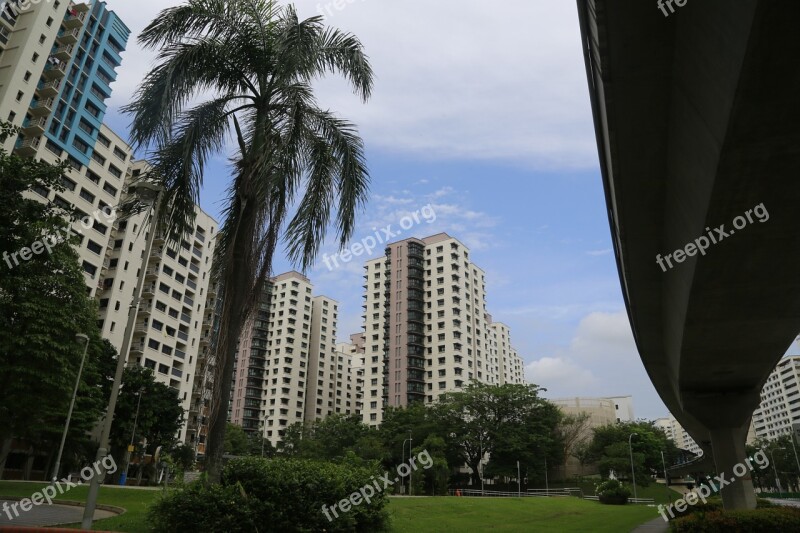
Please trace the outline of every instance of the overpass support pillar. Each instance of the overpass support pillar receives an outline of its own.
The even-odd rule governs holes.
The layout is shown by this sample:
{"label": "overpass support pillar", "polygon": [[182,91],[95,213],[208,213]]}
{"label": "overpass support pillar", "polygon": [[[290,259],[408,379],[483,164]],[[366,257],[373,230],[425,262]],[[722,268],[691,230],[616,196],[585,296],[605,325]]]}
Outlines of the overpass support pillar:
{"label": "overpass support pillar", "polygon": [[[720,491],[723,501],[725,510],[740,509],[756,509],[756,497],[750,469],[745,461],[746,457],[745,442],[749,424],[743,428],[731,428],[711,429],[710,433],[715,465],[718,477],[723,476],[726,484]],[[723,484],[715,478],[712,482],[718,487]]]}

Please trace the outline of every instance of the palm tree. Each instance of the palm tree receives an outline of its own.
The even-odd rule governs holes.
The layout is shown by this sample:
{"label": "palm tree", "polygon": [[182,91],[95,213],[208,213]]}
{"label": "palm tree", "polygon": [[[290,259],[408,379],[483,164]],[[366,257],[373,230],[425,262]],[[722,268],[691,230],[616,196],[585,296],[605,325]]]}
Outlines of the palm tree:
{"label": "palm tree", "polygon": [[163,10],[138,38],[146,49],[159,49],[156,66],[146,76],[125,111],[133,115],[131,138],[136,146],[149,147],[155,176],[163,176],[165,223],[174,242],[193,227],[194,211],[208,158],[225,150],[226,139],[235,139],[235,153],[231,158],[232,181],[229,187],[215,258],[214,281],[218,282],[222,301],[219,332],[212,346],[218,359],[205,464],[212,482],[219,479],[235,349],[240,332],[253,309],[270,274],[276,246],[284,240],[289,258],[304,271],[314,261],[335,209],[335,228],[342,246],[352,235],[356,212],[363,207],[368,193],[369,179],[362,142],[354,125],[319,107],[310,84],[325,73],[342,74],[365,103],[373,88],[373,72],[359,40],[353,35],[325,27],[320,16],[300,21],[293,6],[280,6],[273,0],[189,0],[183,5]]}

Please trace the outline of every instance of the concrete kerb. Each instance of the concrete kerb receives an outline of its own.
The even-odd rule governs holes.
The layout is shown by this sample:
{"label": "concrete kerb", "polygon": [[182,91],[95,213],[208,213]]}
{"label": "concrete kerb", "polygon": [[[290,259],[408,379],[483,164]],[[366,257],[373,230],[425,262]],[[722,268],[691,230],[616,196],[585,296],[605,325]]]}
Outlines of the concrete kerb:
{"label": "concrete kerb", "polygon": [[[114,513],[119,516],[127,512],[126,508],[96,503],[96,509]],[[70,500],[53,500],[53,505],[59,505],[81,507],[85,506],[85,502],[74,501]],[[16,529],[20,529],[26,531],[30,531],[31,527],[19,526],[0,526],[0,531],[7,532]],[[20,501],[26,498],[24,497],[12,496],[4,496],[0,495],[0,500]],[[65,522],[67,523],[52,524],[53,527],[67,525],[75,522]],[[49,526],[45,530],[49,532],[56,531]],[[63,530],[66,531],[77,531],[73,529]]]}

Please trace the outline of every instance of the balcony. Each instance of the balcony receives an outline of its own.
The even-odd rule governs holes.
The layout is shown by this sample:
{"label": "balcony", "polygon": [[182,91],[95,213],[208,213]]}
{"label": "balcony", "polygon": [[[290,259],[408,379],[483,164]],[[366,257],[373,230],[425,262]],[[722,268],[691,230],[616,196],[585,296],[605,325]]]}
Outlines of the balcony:
{"label": "balcony", "polygon": [[178,349],[175,349],[174,353],[175,357],[179,358],[180,359],[185,359],[186,355],[186,352],[183,351]]}
{"label": "balcony", "polygon": [[60,32],[56,39],[58,43],[62,45],[73,44],[77,43],[79,39],[80,28],[76,28],[74,29]]}
{"label": "balcony", "polygon": [[146,285],[143,289],[142,295],[148,297],[156,296],[155,295],[156,291],[156,287],[154,283],[150,285]]}
{"label": "balcony", "polygon": [[68,12],[65,17],[62,23],[64,27],[69,28],[67,29],[80,28],[84,23],[86,18],[87,12],[79,12],[77,11],[73,14]]}
{"label": "balcony", "polygon": [[143,354],[144,350],[144,343],[134,343],[131,347],[129,353],[132,354],[136,354],[140,355]]}
{"label": "balcony", "polygon": [[45,116],[50,114],[52,112],[55,105],[55,102],[53,98],[46,98],[48,99],[38,100],[31,103],[30,109],[30,113],[35,117]]}
{"label": "balcony", "polygon": [[88,4],[84,3],[74,3],[70,5],[71,9],[77,12],[86,13],[90,10],[90,6]]}
{"label": "balcony", "polygon": [[36,154],[41,143],[41,137],[33,137],[31,138],[25,138],[16,148],[17,153],[22,156],[32,156]]}
{"label": "balcony", "polygon": [[38,136],[43,134],[46,130],[47,119],[43,117],[26,120],[23,122],[22,129],[26,136]]}
{"label": "balcony", "polygon": [[146,269],[145,274],[146,278],[157,278],[159,274],[159,269],[155,267],[151,267]]}
{"label": "balcony", "polygon": [[182,331],[178,331],[177,333],[177,337],[185,342],[188,342],[188,334]]}
{"label": "balcony", "polygon": [[0,26],[0,44],[4,45],[8,43],[8,40],[10,36],[10,32],[7,27],[3,26]]}
{"label": "balcony", "polygon": [[61,60],[66,61],[71,57],[74,49],[74,45],[68,44],[70,45],[64,45],[59,47],[53,54],[53,56]]}
{"label": "balcony", "polygon": [[62,81],[59,79],[44,83],[37,87],[37,91],[40,97],[47,98],[53,97],[59,94],[61,86]]}
{"label": "balcony", "polygon": [[183,372],[180,370],[176,368],[172,368],[171,372],[172,376],[174,376],[180,378],[183,376]]}
{"label": "balcony", "polygon": [[145,334],[147,333],[148,329],[148,325],[145,323],[136,323],[134,327],[134,333]]}
{"label": "balcony", "polygon": [[65,62],[61,61],[55,61],[53,62],[48,62],[45,67],[43,75],[46,79],[50,80],[63,78],[66,74],[67,66]]}

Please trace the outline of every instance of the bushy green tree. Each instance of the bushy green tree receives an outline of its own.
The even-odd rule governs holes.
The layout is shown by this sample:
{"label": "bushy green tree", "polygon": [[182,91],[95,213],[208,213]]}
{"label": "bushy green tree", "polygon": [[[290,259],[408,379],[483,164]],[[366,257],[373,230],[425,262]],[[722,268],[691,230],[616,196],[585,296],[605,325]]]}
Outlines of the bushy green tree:
{"label": "bushy green tree", "polygon": [[[107,353],[98,329],[96,304],[87,295],[86,279],[77,254],[71,245],[76,241],[70,228],[75,212],[46,201],[41,194],[49,190],[63,191],[62,176],[71,172],[67,164],[54,165],[0,151],[0,309],[0,443],[7,443],[13,437],[25,439],[36,447],[56,453],[83,353],[83,343],[75,338],[77,333],[89,336],[90,345],[71,425],[66,452],[67,463],[77,443],[86,441],[86,434],[101,416],[105,402],[99,368]],[[16,135],[18,131],[6,123],[0,123],[0,140]]]}

